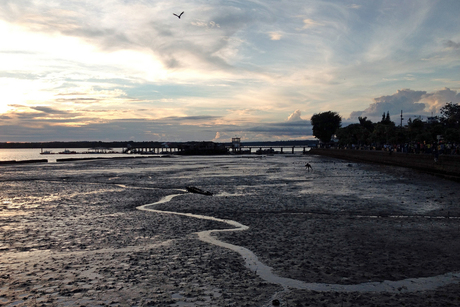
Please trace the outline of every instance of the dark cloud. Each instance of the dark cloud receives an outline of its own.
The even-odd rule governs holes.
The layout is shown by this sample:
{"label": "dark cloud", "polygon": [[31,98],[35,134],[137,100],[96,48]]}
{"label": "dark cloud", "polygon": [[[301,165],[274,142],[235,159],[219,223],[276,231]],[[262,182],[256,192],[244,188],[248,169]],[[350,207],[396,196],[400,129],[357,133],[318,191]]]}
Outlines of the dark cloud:
{"label": "dark cloud", "polygon": [[30,106],[32,107],[17,105],[10,105],[21,110],[14,110],[3,114],[3,119],[9,121],[14,121],[18,123],[21,123],[26,126],[31,125],[44,125],[56,123],[66,123],[68,122],[75,123],[86,120],[83,118],[81,118],[81,113],[72,111],[58,110],[49,107],[41,106]]}
{"label": "dark cloud", "polygon": [[34,110],[35,110],[48,114],[68,114],[68,112],[60,110],[57,110],[49,107],[41,106],[36,106],[34,107],[29,107]]}
{"label": "dark cloud", "polygon": [[8,104],[9,107],[20,108],[28,108],[27,106],[18,104]]}
{"label": "dark cloud", "polygon": [[457,43],[451,40],[449,40],[446,42],[446,46],[451,49],[460,49],[460,43]]}
{"label": "dark cloud", "polygon": [[[95,140],[112,141],[116,140],[161,141],[195,141],[214,140],[217,132],[222,136],[228,137],[228,139],[218,138],[221,142],[230,140],[229,138],[237,135],[241,136],[246,140],[255,140],[296,139],[311,135],[311,126],[309,122],[304,120],[292,122],[272,123],[262,125],[254,123],[246,123],[241,125],[197,124],[203,121],[221,118],[217,116],[189,116],[185,122],[183,117],[170,117],[157,120],[131,119],[123,119],[100,122],[96,122],[92,119],[71,118],[43,119],[36,115],[44,116],[45,113],[22,113],[20,118],[16,117],[13,121],[0,122],[0,128],[2,132],[0,136],[0,142],[9,141],[82,141]],[[94,121],[90,123],[77,126],[67,125],[69,123],[76,123]]]}
{"label": "dark cloud", "polygon": [[268,139],[271,138],[277,139],[280,138],[299,138],[312,135],[312,127],[310,121],[304,120],[301,120],[292,122],[272,123],[266,124],[247,128],[247,131],[252,132],[259,134],[265,135]]}
{"label": "dark cloud", "polygon": [[191,116],[177,117],[175,116],[167,117],[159,119],[159,121],[194,121],[213,120],[223,118],[220,116],[210,116],[204,115],[202,116]]}
{"label": "dark cloud", "polygon": [[301,120],[289,122],[271,123],[270,125],[274,126],[283,127],[300,127],[311,126],[311,122],[308,120],[302,120],[301,118]]}

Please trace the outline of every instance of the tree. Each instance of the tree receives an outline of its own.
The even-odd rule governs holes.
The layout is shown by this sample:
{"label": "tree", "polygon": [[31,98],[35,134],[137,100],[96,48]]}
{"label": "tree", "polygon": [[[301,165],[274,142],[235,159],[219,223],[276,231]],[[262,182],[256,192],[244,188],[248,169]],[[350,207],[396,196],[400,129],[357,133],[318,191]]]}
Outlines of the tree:
{"label": "tree", "polygon": [[367,120],[367,117],[358,117],[359,122],[361,126],[368,130],[370,132],[372,132],[374,129],[374,125],[371,120]]}
{"label": "tree", "polygon": [[379,145],[389,144],[391,139],[395,134],[395,125],[393,122],[385,123],[380,122],[376,124],[374,130],[371,135],[371,140],[375,143]]}
{"label": "tree", "polygon": [[460,129],[449,128],[448,127],[444,133],[444,140],[447,142],[451,142],[460,143]]}
{"label": "tree", "polygon": [[425,126],[421,119],[417,118],[412,121],[412,119],[409,119],[407,127],[407,133],[410,141],[416,141],[419,137],[417,136],[424,134],[425,130]]}
{"label": "tree", "polygon": [[313,135],[321,141],[321,142],[326,143],[330,142],[332,135],[336,133],[337,129],[341,127],[341,117],[338,113],[330,111],[321,113],[315,114],[311,117],[311,123],[313,127]]}
{"label": "tree", "polygon": [[448,128],[459,128],[460,124],[460,105],[457,103],[453,104],[455,103],[450,102],[440,109],[441,117],[441,123],[442,123]]}
{"label": "tree", "polygon": [[379,122],[386,125],[392,123],[391,121],[389,112],[387,111],[386,115],[385,113],[383,113],[381,122]]}
{"label": "tree", "polygon": [[370,131],[369,131],[360,124],[351,124],[347,126],[338,129],[336,133],[340,145],[349,145],[354,144],[359,146],[361,145],[365,145],[368,143],[368,139],[370,135]]}

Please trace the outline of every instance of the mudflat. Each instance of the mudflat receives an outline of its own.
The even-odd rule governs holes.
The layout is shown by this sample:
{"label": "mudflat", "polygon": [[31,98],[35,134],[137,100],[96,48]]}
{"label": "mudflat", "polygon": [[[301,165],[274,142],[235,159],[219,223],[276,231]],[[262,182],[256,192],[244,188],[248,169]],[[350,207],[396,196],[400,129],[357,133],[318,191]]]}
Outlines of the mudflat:
{"label": "mudflat", "polygon": [[[459,204],[460,184],[400,167],[369,165],[317,156],[297,155],[252,156],[144,158],[85,161],[26,165],[5,165],[0,168],[0,305],[11,306],[273,306],[410,306],[460,306],[460,208]],[[175,214],[144,211],[137,208],[147,204],[154,204],[146,207],[169,212],[190,213],[234,221],[248,226],[248,230],[216,232],[213,236],[221,241],[248,249],[278,277],[298,282],[302,287],[290,286],[265,278],[255,263],[252,267],[243,256],[233,250],[201,241],[196,232],[235,228],[227,223]],[[186,192],[187,185],[212,192],[212,196]],[[168,201],[155,204],[166,196],[178,194]],[[314,169],[309,171],[304,168],[308,161]]]}

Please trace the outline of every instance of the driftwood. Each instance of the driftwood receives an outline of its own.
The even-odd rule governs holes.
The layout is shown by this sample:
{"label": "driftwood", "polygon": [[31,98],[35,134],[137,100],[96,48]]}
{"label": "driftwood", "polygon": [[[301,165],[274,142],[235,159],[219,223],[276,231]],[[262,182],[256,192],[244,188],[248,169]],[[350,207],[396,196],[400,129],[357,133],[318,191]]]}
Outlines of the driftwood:
{"label": "driftwood", "polygon": [[186,189],[188,192],[201,194],[211,196],[214,194],[208,191],[205,191],[196,187],[188,186],[187,185]]}

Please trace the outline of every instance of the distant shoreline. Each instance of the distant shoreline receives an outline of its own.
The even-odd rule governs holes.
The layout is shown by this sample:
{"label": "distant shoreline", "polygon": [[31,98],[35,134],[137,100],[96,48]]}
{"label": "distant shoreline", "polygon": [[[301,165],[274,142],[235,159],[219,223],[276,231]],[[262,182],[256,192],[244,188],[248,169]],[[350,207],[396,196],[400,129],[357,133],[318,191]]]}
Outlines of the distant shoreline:
{"label": "distant shoreline", "polygon": [[[179,142],[157,141],[111,141],[107,142],[97,141],[66,141],[64,142],[0,142],[0,149],[16,149],[39,148],[89,148],[100,147],[121,148],[125,148],[129,145],[133,147],[139,147],[139,146],[160,148],[164,147],[164,143],[173,145],[200,142],[202,141],[187,141]],[[305,145],[310,147],[318,145],[318,140],[290,140],[288,141],[253,141],[241,142],[242,146],[295,146]],[[217,144],[222,144],[226,146],[231,146],[232,142],[213,142]]]}

